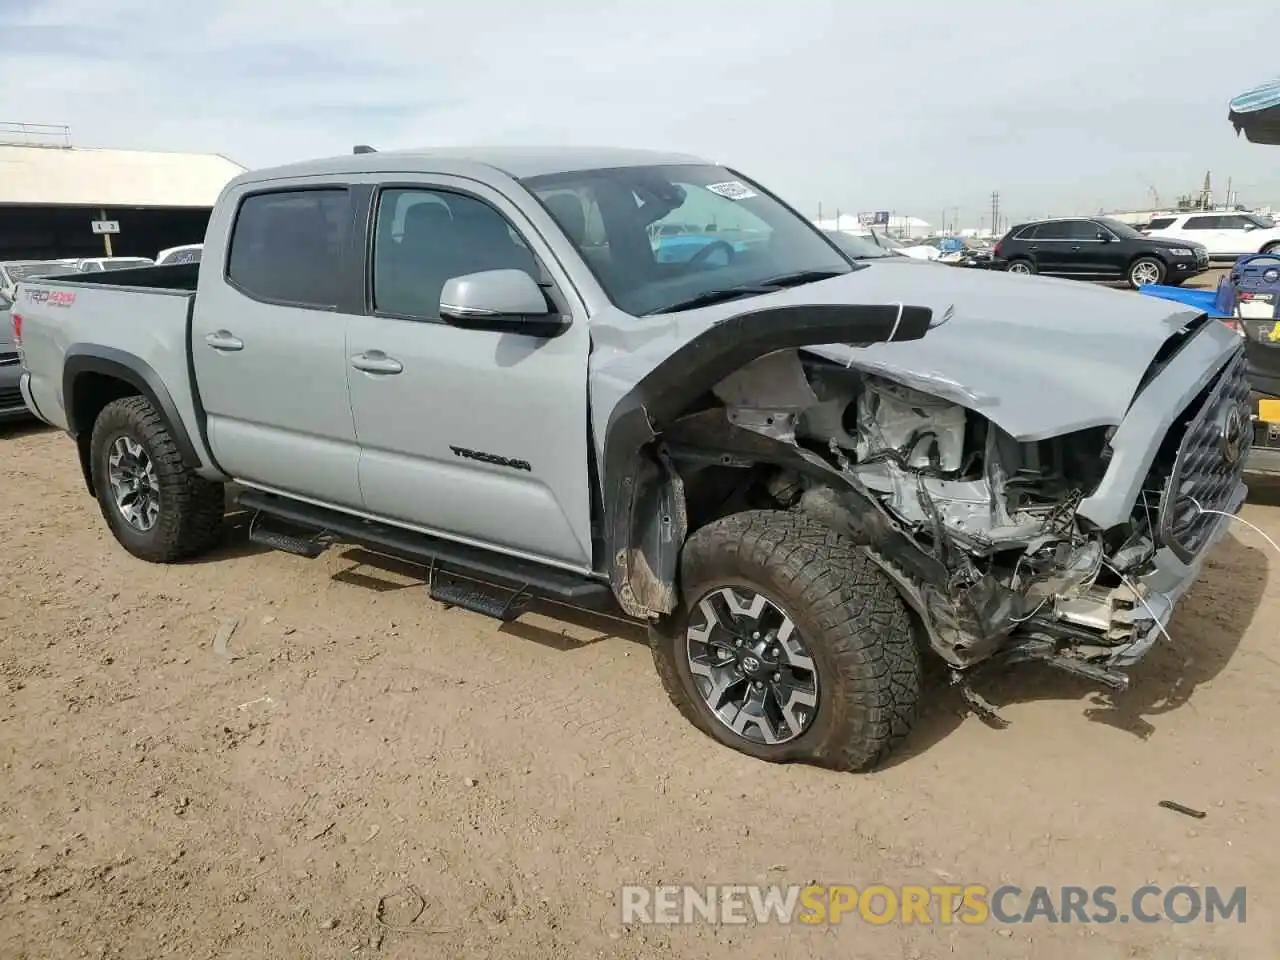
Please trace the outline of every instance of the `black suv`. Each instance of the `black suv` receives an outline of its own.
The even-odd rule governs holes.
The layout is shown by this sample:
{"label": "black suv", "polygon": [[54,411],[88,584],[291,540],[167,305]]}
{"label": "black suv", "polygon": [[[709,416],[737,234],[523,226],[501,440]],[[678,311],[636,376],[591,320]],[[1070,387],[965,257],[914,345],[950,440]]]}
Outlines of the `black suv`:
{"label": "black suv", "polygon": [[1159,239],[1146,236],[1127,224],[1107,218],[1075,218],[1046,220],[1015,225],[992,250],[995,262],[1011,273],[1048,275],[1096,280],[1126,280],[1134,288],[1151,284],[1176,285],[1207,270],[1209,259],[1206,247],[1188,241]]}

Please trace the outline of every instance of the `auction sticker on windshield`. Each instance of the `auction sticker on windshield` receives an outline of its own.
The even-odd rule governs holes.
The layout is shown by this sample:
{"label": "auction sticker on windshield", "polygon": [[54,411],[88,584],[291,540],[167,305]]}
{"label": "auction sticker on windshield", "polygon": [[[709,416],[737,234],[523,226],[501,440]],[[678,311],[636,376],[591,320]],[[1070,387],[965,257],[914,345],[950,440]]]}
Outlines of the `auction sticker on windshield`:
{"label": "auction sticker on windshield", "polygon": [[728,181],[706,185],[706,189],[713,193],[731,200],[746,200],[759,195],[740,181]]}

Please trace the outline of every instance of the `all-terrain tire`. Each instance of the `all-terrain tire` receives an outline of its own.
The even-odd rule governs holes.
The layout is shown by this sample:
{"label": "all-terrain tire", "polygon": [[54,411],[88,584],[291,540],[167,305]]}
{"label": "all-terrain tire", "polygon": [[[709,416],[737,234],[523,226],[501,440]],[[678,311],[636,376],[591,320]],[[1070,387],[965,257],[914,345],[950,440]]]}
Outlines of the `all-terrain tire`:
{"label": "all-terrain tire", "polygon": [[[894,584],[857,546],[818,523],[794,512],[756,511],[733,514],[699,529],[685,544],[681,559],[681,604],[669,630],[653,633],[653,656],[661,681],[672,702],[691,723],[716,740],[749,755],[772,762],[805,762],[845,771],[865,771],[882,761],[914,725],[921,693],[922,659],[910,616]],[[790,616],[816,668],[819,701],[812,719],[798,737],[782,744],[765,744],[737,735],[714,714],[696,687],[689,664],[687,630],[703,596],[726,585],[760,593]]]}
{"label": "all-terrain tire", "polygon": [[[201,478],[186,464],[160,414],[146,397],[132,396],[114,401],[104,407],[95,421],[90,442],[90,465],[99,506],[114,536],[132,555],[152,563],[169,563],[193,557],[209,550],[219,539],[225,510],[224,485]],[[109,458],[113,445],[123,436],[140,445],[152,464],[158,490],[159,510],[154,526],[144,532],[132,527],[117,505],[109,478]]]}

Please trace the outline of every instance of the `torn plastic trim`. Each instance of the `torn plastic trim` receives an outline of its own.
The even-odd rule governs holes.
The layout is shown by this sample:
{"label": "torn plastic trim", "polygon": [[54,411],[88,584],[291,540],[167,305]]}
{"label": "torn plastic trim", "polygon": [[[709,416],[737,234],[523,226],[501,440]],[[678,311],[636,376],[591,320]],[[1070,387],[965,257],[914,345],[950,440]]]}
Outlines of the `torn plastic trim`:
{"label": "torn plastic trim", "polygon": [[922,339],[930,327],[933,314],[929,308],[894,304],[876,305],[791,305],[747,311],[720,321],[674,350],[629,390],[612,409],[604,436],[603,476],[607,570],[615,596],[625,612],[637,618],[654,618],[674,611],[677,599],[676,576],[679,553],[688,530],[678,472],[646,447],[699,397],[745,364],[774,351],[815,344],[846,342],[861,344]]}

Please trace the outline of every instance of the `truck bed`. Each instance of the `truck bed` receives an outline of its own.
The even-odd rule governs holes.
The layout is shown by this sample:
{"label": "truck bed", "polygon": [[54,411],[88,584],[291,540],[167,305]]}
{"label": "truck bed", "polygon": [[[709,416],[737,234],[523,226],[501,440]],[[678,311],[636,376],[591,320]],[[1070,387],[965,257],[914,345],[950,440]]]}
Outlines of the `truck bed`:
{"label": "truck bed", "polygon": [[[198,263],[23,281],[13,311],[22,317],[21,352],[32,404],[39,418],[73,433],[86,428],[75,419],[75,398],[85,396],[83,386],[70,387],[82,374],[124,377],[159,404],[180,416],[183,423],[198,423],[197,403],[190,373],[190,336]],[[198,438],[192,438],[201,463],[209,464],[209,455]]]}

